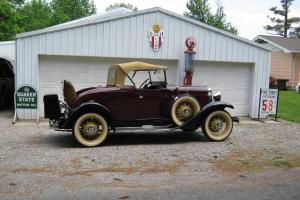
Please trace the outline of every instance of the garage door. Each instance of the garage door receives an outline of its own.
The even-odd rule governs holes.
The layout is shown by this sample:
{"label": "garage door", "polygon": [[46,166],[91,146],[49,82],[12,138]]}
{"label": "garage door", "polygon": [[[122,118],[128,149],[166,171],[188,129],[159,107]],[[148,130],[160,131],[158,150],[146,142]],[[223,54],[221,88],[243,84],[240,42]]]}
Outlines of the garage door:
{"label": "garage door", "polygon": [[[57,56],[40,56],[39,59],[39,106],[40,117],[44,117],[44,107],[42,97],[46,94],[58,94],[60,99],[63,99],[62,90],[62,80],[68,80],[72,82],[76,90],[82,89],[84,88],[101,84],[105,85],[107,77],[107,71],[108,67],[112,64],[128,62],[135,60],[116,58],[105,58],[83,57]],[[155,60],[138,60],[142,61],[167,66],[169,66],[168,75],[169,83],[176,83],[176,75],[177,71],[175,66],[177,66],[177,61]]]}
{"label": "garage door", "polygon": [[212,88],[213,92],[220,91],[222,94],[222,100],[230,103],[234,105],[235,109],[227,109],[231,114],[235,116],[249,116],[250,102],[251,85],[252,73],[252,68],[251,64],[216,63],[200,62],[195,64],[194,71],[193,85],[200,85],[207,84],[208,88]]}

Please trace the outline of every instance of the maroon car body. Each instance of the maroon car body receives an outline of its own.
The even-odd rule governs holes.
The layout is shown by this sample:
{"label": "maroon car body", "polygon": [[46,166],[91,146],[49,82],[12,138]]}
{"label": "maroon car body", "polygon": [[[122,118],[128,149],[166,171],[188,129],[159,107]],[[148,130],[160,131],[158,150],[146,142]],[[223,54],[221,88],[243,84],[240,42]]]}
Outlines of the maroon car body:
{"label": "maroon car body", "polygon": [[110,86],[103,87],[99,86],[85,89],[77,92],[77,96],[73,104],[69,106],[73,109],[91,101],[91,100],[104,106],[110,110],[115,126],[125,126],[128,124],[135,124],[142,125],[151,124],[155,121],[160,122],[162,119],[165,123],[170,124],[170,109],[175,97],[182,95],[188,94],[196,98],[201,106],[204,106],[210,102],[209,91],[207,87],[185,87],[167,86],[166,88],[156,89],[137,89],[133,86],[121,87],[123,88]]}

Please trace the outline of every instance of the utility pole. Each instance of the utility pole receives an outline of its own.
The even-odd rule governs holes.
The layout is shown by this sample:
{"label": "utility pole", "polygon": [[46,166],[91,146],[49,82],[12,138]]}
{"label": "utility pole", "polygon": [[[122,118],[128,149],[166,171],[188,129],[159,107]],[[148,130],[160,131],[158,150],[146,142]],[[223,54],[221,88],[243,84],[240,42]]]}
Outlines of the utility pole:
{"label": "utility pole", "polygon": [[288,0],[285,0],[285,15],[284,30],[284,37],[286,38],[287,37],[288,27]]}

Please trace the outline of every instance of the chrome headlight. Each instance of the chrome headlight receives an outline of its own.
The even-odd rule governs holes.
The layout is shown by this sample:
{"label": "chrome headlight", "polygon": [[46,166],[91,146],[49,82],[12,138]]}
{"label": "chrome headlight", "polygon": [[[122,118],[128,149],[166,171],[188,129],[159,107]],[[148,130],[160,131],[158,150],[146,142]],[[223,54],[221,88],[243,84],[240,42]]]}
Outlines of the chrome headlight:
{"label": "chrome headlight", "polygon": [[213,95],[213,99],[216,101],[221,101],[221,93],[222,92],[218,91]]}
{"label": "chrome headlight", "polygon": [[212,100],[212,89],[210,88],[208,88],[208,98],[211,103]]}

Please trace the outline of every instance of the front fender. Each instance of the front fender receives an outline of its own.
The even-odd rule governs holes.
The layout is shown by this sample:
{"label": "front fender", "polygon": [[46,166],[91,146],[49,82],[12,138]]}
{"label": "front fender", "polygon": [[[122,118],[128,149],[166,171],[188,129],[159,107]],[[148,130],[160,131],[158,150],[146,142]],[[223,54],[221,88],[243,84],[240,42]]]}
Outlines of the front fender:
{"label": "front fender", "polygon": [[64,129],[72,129],[74,124],[79,117],[84,114],[89,112],[101,114],[107,121],[108,124],[114,129],[113,123],[113,119],[111,113],[108,108],[107,108],[103,105],[93,102],[88,102],[82,104],[72,111],[68,116],[68,117],[65,122],[61,128]]}
{"label": "front fender", "polygon": [[203,123],[205,119],[206,116],[210,113],[217,110],[224,110],[225,108],[229,108],[234,109],[234,106],[226,102],[218,101],[216,102],[212,102],[204,106],[202,110],[200,112],[196,113],[194,117],[177,128],[184,129],[186,129],[190,127],[200,127]]}

